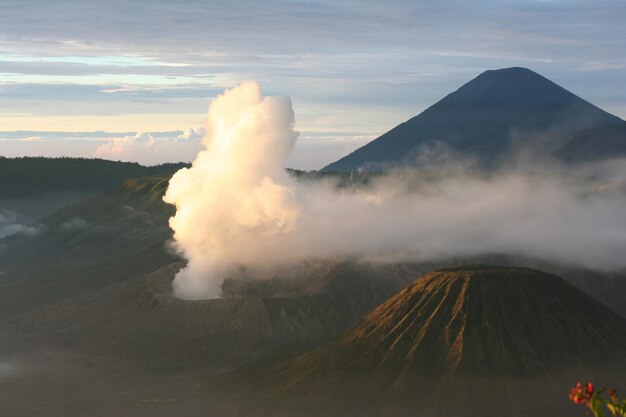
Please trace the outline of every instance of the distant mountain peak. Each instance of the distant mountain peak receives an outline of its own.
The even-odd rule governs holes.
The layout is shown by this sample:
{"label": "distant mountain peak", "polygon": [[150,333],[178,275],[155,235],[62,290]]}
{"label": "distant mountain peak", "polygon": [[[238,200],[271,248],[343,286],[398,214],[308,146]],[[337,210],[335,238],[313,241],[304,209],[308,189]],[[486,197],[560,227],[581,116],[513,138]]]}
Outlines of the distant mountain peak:
{"label": "distant mountain peak", "polygon": [[[520,67],[513,67],[486,71],[448,95],[415,117],[401,124],[347,156],[325,167],[323,171],[352,171],[360,169],[381,170],[394,167],[415,165],[419,154],[429,147],[438,145],[477,159],[483,166],[492,166],[517,149],[529,143],[558,158],[569,161],[594,158],[607,158],[626,155],[626,122],[600,109],[532,70]],[[619,126],[616,132],[607,137],[606,127]]]}
{"label": "distant mountain peak", "polygon": [[483,80],[489,80],[505,82],[527,79],[538,81],[547,81],[551,83],[551,81],[534,71],[528,68],[522,67],[508,67],[510,68],[505,68],[489,70],[484,71],[471,81],[468,84],[474,81]]}
{"label": "distant mountain peak", "polygon": [[548,104],[555,105],[563,105],[580,98],[548,79],[529,69],[521,67],[512,67],[503,69],[485,71],[477,77],[460,88],[456,93],[460,95],[467,94],[466,100],[477,105],[496,105],[505,104],[539,106]]}
{"label": "distant mountain peak", "polygon": [[525,77],[530,78],[548,80],[536,72],[528,68],[524,67],[509,67],[499,69],[487,70],[480,74],[476,79],[485,78],[500,79],[509,78],[509,79],[513,78],[520,79]]}

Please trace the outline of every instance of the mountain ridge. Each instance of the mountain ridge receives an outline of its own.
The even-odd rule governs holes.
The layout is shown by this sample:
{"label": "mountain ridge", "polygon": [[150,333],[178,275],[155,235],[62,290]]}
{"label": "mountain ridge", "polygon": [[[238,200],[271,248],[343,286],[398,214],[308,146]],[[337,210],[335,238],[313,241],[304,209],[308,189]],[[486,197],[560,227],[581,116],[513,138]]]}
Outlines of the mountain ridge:
{"label": "mountain ridge", "polygon": [[[586,147],[595,140],[595,136],[579,138],[574,149],[569,149],[565,155],[560,155],[559,150],[572,144],[571,137],[575,132],[623,124],[626,133],[626,122],[579,97],[544,77],[526,68],[513,67],[484,72],[414,117],[404,122],[348,155],[324,167],[322,171],[384,170],[388,168],[414,165],[420,153],[431,147],[443,147],[445,151],[458,152],[478,159],[483,166],[492,167],[501,158],[521,145],[540,146],[558,158],[571,160],[589,158],[585,152],[577,152],[577,148]],[[610,141],[612,152],[603,152],[602,156],[618,154],[626,155],[626,137],[621,130],[618,139]]]}

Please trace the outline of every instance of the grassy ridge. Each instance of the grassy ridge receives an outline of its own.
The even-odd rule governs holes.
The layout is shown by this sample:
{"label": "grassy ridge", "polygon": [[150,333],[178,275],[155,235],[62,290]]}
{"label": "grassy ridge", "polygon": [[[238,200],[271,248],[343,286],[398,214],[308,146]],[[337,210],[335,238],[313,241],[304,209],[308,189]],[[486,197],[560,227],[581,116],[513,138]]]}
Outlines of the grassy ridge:
{"label": "grassy ridge", "polygon": [[[138,180],[133,178],[111,192],[100,194],[61,209],[40,221],[40,232],[35,235],[14,235],[2,240],[3,248],[0,252],[0,264],[4,273],[0,278],[0,309],[6,314],[62,299],[86,291],[90,291],[152,271],[177,259],[166,248],[166,241],[172,236],[167,221],[174,212],[174,208],[164,203],[161,198],[167,187],[168,177],[152,177]],[[28,294],[21,293],[28,288]]]}
{"label": "grassy ridge", "polygon": [[136,163],[113,161],[98,159],[74,158],[54,158],[34,157],[8,158],[0,156],[0,197],[17,197],[36,196],[44,193],[67,192],[98,192],[112,190],[125,180],[129,178],[156,176],[170,176],[179,169],[188,165],[183,163],[170,163],[147,167]]}

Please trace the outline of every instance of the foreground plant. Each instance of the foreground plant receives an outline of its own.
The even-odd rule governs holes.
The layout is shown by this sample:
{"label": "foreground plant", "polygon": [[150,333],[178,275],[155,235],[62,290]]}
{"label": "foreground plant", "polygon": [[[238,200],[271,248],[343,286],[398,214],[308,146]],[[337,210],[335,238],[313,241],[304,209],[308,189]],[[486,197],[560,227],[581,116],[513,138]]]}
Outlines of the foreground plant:
{"label": "foreground plant", "polygon": [[620,400],[614,388],[608,389],[608,399],[604,395],[606,388],[595,391],[592,383],[590,381],[585,387],[579,382],[570,392],[569,397],[572,402],[586,406],[592,412],[595,417],[605,417],[607,408],[610,411],[612,416],[626,417],[626,399]]}

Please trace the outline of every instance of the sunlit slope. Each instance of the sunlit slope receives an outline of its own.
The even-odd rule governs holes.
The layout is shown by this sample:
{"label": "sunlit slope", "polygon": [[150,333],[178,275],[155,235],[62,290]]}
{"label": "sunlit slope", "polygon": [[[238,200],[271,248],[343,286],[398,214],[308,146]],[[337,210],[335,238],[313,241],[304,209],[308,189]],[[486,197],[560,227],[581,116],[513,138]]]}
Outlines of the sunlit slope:
{"label": "sunlit slope", "polygon": [[250,388],[253,393],[262,392],[256,405],[278,413],[300,412],[304,415],[319,413],[331,415],[501,415],[568,415],[567,402],[557,396],[570,382],[580,378],[597,378],[604,383],[616,382],[626,369],[626,320],[557,276],[526,268],[479,266],[463,266],[435,271],[426,274],[364,317],[356,326],[334,341],[291,359],[270,361],[242,368],[229,381],[233,387],[252,387],[260,376],[271,382],[263,388]]}
{"label": "sunlit slope", "polygon": [[519,268],[476,266],[444,269],[428,273],[366,316],[359,325],[335,342],[295,361],[303,364],[310,360],[321,364],[328,353],[333,356],[327,367],[328,372],[364,372],[370,375],[394,375],[397,379],[419,375],[480,374],[532,375],[546,374],[575,366],[594,363],[626,355],[626,321],[594,299],[560,278],[531,269]]}

